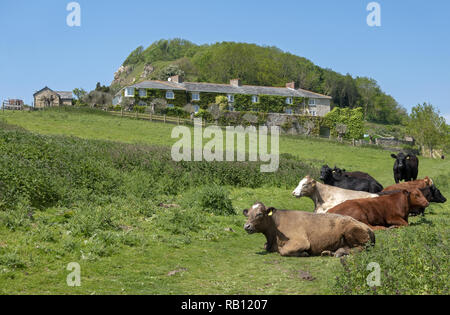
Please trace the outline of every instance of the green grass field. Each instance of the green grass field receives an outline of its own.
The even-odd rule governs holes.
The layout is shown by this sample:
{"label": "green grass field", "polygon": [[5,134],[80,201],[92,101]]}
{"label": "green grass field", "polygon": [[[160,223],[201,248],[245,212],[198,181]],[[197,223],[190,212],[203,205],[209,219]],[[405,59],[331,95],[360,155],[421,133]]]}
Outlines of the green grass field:
{"label": "green grass field", "polygon": [[[47,189],[64,196],[59,202],[36,209],[20,199],[11,211],[7,202],[3,206],[5,215],[0,218],[0,293],[7,294],[248,294],[262,294],[411,293],[420,294],[449,293],[448,205],[432,204],[425,218],[412,218],[407,229],[377,233],[377,244],[374,249],[348,259],[347,269],[343,268],[338,258],[283,258],[276,254],[268,254],[262,249],[266,239],[261,235],[248,236],[242,229],[245,219],[240,212],[258,200],[278,208],[312,211],[314,206],[310,200],[290,197],[296,183],[276,175],[277,185],[263,183],[256,188],[246,185],[230,185],[226,186],[237,215],[221,216],[190,209],[191,201],[202,188],[192,184],[188,191],[173,192],[165,186],[163,173],[155,194],[144,187],[153,187],[145,166],[144,155],[136,154],[141,164],[130,166],[134,160],[124,162],[117,167],[114,153],[117,146],[133,145],[130,150],[150,145],[171,146],[176,140],[170,137],[173,125],[110,116],[109,114],[75,110],[53,110],[37,112],[0,112],[0,122],[18,126],[32,132],[33,136],[18,134],[25,144],[17,147],[21,157],[34,159],[39,167],[41,152],[58,144],[68,155],[82,145],[79,154],[93,154],[92,161],[83,166],[82,174],[75,166],[73,172],[94,183],[81,183],[87,189],[74,192],[55,186]],[[391,153],[377,148],[353,147],[323,140],[284,136],[280,140],[280,152],[292,155],[302,163],[317,168],[324,164],[368,172],[386,186],[393,184]],[[450,197],[450,162],[446,160],[433,160],[421,157],[419,177],[431,176],[445,196]],[[370,261],[380,262],[382,270],[382,285],[376,292],[366,286],[365,279],[370,272],[364,269]],[[82,286],[73,288],[66,285],[66,265],[76,261],[81,265]],[[5,131],[3,146],[14,154],[15,146],[8,141],[12,136]],[[158,202],[181,204],[181,210],[160,208]],[[102,164],[108,170],[91,179]],[[311,281],[302,278],[303,271],[315,278]],[[27,220],[26,212],[33,210],[33,220]],[[69,182],[61,171],[57,180]],[[112,161],[102,156],[111,151]],[[45,156],[49,163],[56,163],[56,159]],[[89,231],[74,232],[81,226]],[[12,174],[11,181],[20,176]],[[110,145],[110,141],[123,143]],[[39,182],[40,176],[31,178]],[[190,179],[183,178],[187,186]],[[115,183],[115,178],[120,178],[121,182]]]}

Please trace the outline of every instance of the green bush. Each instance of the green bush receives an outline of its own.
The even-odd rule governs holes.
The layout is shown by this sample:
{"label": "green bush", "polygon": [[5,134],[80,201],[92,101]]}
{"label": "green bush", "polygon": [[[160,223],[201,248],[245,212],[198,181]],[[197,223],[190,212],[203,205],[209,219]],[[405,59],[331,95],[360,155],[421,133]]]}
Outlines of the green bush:
{"label": "green bush", "polygon": [[189,117],[189,113],[184,110],[183,108],[177,107],[171,107],[173,108],[168,107],[163,110],[163,113],[169,116],[171,116],[183,118]]}
{"label": "green bush", "polygon": [[[342,260],[342,265],[336,272],[335,292],[339,294],[402,294],[449,294],[450,272],[449,263],[450,259],[449,234],[442,234],[441,230],[431,226],[424,227],[421,223],[420,225],[393,231],[385,231],[377,234],[377,246],[361,253]],[[366,280],[371,271],[367,271],[367,265],[372,262],[378,263],[381,268],[381,287],[369,287]]]}
{"label": "green bush", "polygon": [[232,215],[236,214],[231,201],[228,190],[218,185],[209,185],[193,189],[189,194],[185,201],[187,202],[187,207],[192,207],[197,208],[205,212],[210,213],[217,215]]}
{"label": "green bush", "polygon": [[[265,186],[282,187],[294,187],[299,179],[308,174],[314,176],[318,175],[318,170],[289,155],[281,155],[279,171],[272,173],[260,173],[261,162],[176,162],[172,160],[170,148],[87,140],[69,137],[39,135],[15,128],[5,128],[0,130],[0,224],[12,230],[31,227],[34,211],[52,208],[61,209],[59,213],[52,216],[51,223],[67,225],[67,229],[77,236],[90,237],[100,231],[117,229],[124,216],[143,215],[148,218],[153,216],[158,210],[158,204],[190,190],[205,186],[214,187],[200,189],[198,197],[199,207],[209,212],[219,214],[227,214],[234,213],[224,186],[257,188]],[[43,238],[50,240],[55,237],[48,231],[48,235]]]}
{"label": "green bush", "polygon": [[364,114],[362,108],[343,108],[335,107],[332,111],[327,114],[324,119],[324,124],[331,128],[331,134],[337,138],[338,134],[336,130],[336,126],[340,124],[347,126],[347,131],[344,137],[347,139],[362,139],[364,136]]}

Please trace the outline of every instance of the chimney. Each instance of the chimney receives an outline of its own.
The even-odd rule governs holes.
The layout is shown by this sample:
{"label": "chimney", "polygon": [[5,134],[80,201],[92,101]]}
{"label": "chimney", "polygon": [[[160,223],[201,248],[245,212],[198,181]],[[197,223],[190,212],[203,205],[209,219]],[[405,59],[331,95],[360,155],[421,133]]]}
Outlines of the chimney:
{"label": "chimney", "polygon": [[183,77],[179,75],[175,75],[177,76],[173,76],[168,79],[169,82],[179,83],[183,83]]}
{"label": "chimney", "polygon": [[286,88],[295,89],[296,89],[296,85],[295,82],[290,82],[286,84]]}
{"label": "chimney", "polygon": [[231,81],[230,79],[230,85],[232,86],[239,87],[243,84],[241,84],[241,80],[239,79],[232,79]]}

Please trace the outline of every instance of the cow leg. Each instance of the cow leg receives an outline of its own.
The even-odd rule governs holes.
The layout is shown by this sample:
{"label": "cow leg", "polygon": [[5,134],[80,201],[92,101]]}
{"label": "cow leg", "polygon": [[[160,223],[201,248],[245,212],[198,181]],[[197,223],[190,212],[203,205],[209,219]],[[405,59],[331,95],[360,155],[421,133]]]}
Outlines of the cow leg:
{"label": "cow leg", "polygon": [[369,224],[369,226],[373,231],[386,230],[387,230],[387,227],[383,226],[370,226]]}
{"label": "cow leg", "polygon": [[409,223],[402,218],[395,218],[397,219],[390,220],[387,223],[391,226],[388,228],[396,228],[409,226]]}
{"label": "cow leg", "polygon": [[334,257],[338,258],[349,255],[350,253],[350,249],[348,247],[344,247],[339,249],[335,252]]}
{"label": "cow leg", "polygon": [[281,256],[292,257],[308,257],[309,255],[307,251],[310,249],[310,243],[306,239],[299,242],[300,241],[289,241],[285,243],[283,247],[279,249],[279,252]]}

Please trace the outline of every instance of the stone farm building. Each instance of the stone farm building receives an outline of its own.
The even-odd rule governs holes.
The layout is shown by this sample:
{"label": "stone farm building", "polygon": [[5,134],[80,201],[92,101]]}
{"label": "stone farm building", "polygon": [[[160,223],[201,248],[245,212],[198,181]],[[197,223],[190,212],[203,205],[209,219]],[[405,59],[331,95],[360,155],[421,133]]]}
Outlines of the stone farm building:
{"label": "stone farm building", "polygon": [[46,87],[34,93],[34,107],[38,109],[47,107],[68,106],[72,105],[73,96],[71,91],[54,91],[47,87]]}
{"label": "stone farm building", "polygon": [[294,82],[286,84],[286,87],[271,87],[242,85],[239,79],[231,80],[229,84],[202,83],[186,82],[179,76],[175,76],[166,81],[146,81],[130,86],[124,88],[116,94],[113,100],[113,105],[121,105],[126,97],[131,103],[140,106],[150,106],[153,99],[165,99],[167,103],[167,107],[183,107],[188,104],[192,105],[196,113],[201,109],[207,109],[208,105],[215,103],[217,96],[222,95],[228,97],[228,110],[233,111],[260,111],[278,113],[295,114],[324,117],[330,110],[330,103],[332,98],[328,96],[297,88]]}

